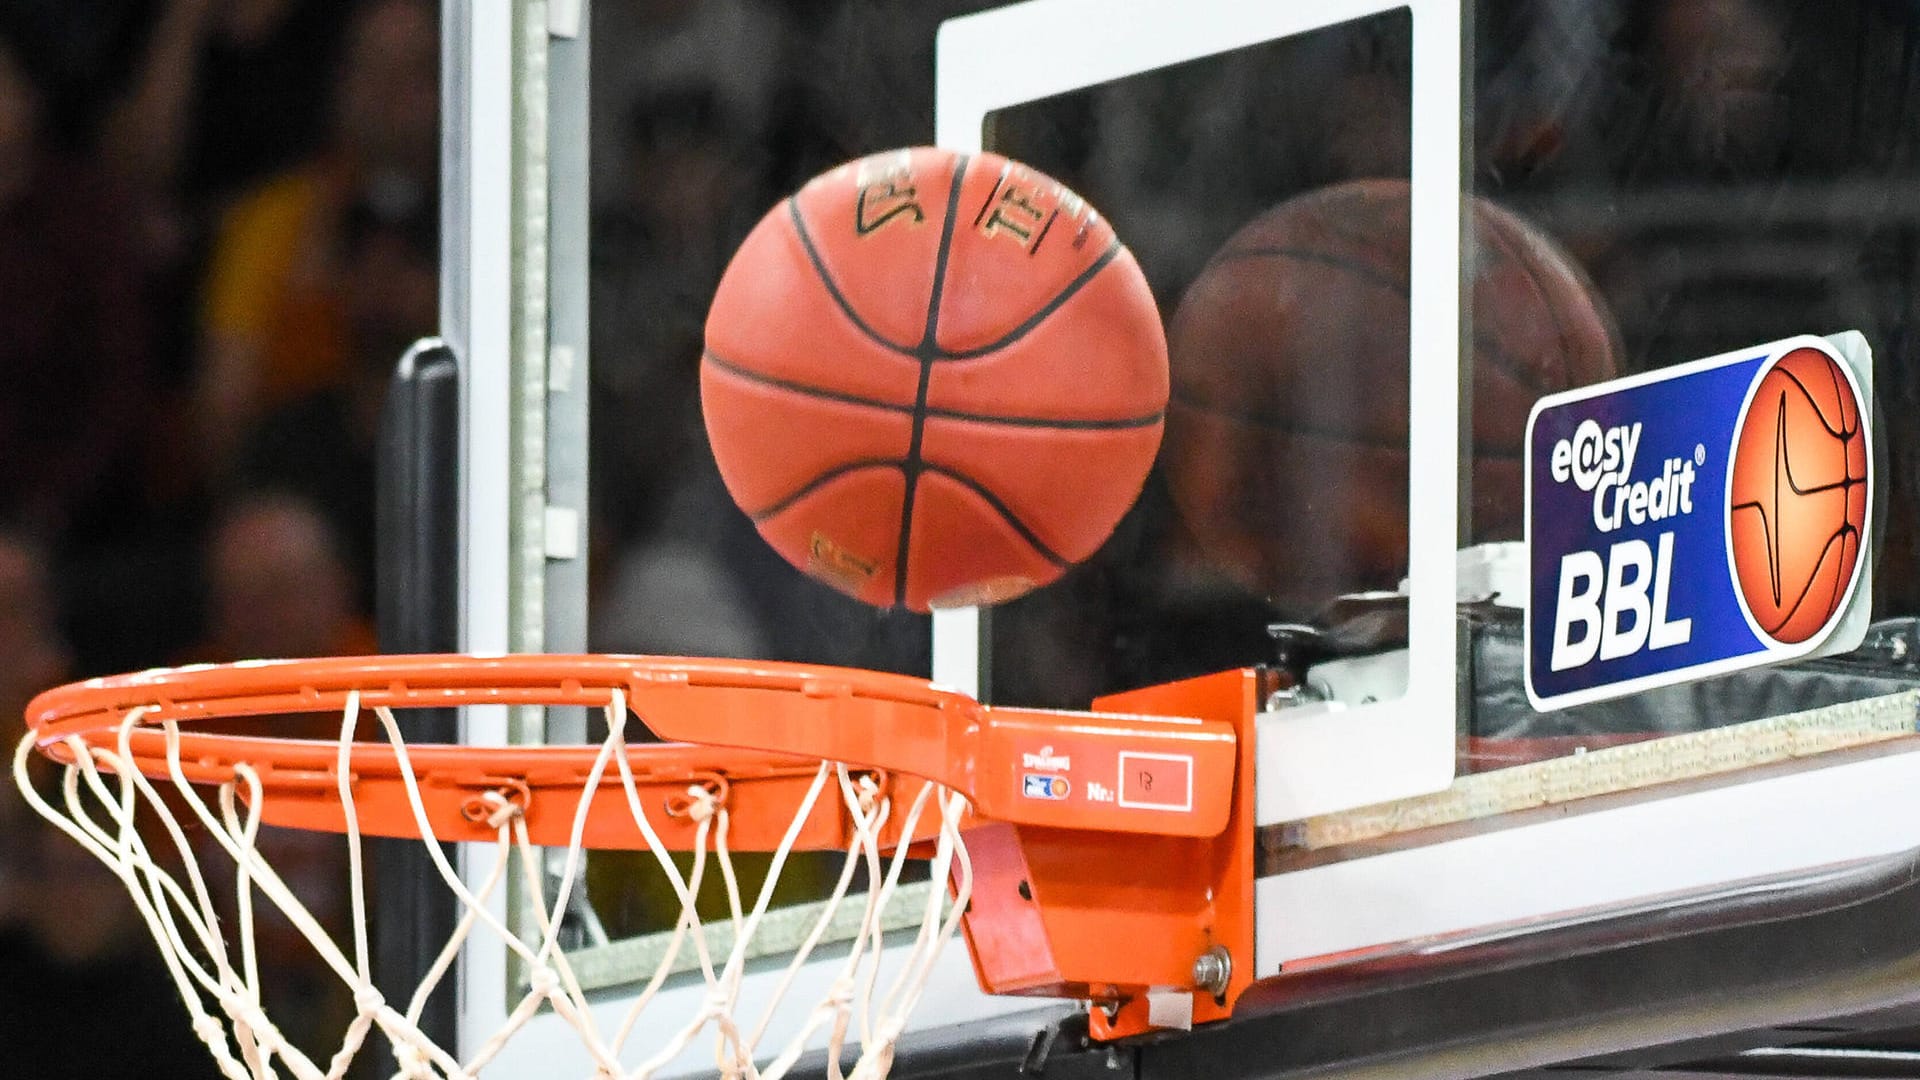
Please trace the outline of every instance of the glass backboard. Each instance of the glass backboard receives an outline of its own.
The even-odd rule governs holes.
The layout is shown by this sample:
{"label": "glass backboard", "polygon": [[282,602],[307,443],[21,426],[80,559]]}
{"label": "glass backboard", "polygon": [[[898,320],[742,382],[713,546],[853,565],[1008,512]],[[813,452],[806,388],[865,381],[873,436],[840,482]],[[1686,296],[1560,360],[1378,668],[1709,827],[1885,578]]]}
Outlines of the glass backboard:
{"label": "glass backboard", "polygon": [[[1256,974],[1275,982],[1492,936],[1552,942],[1565,927],[1920,845],[1885,803],[1910,778],[1915,705],[1911,467],[1915,199],[1916,21],[1905,8],[1861,2],[1830,11],[1754,2],[1619,7],[1438,2],[1245,5],[1224,0],[1047,0],[932,4],[586,6],[585,103],[554,88],[549,125],[590,114],[593,135],[548,148],[591,219],[551,250],[549,282],[495,280],[526,237],[470,229],[466,648],[571,648],[802,660],[928,675],[996,703],[1084,709],[1096,696],[1239,666],[1266,665],[1278,689],[1260,725]],[[866,153],[924,143],[1010,155],[1068,184],[1108,218],[1147,274],[1168,331],[1173,389],[1159,458],[1138,502],[1103,548],[1053,586],[998,607],[914,614],[862,606],[782,561],[727,496],[702,432],[697,376],[706,306],[729,254],[766,209],[820,171]],[[1833,654],[1543,710],[1526,685],[1529,426],[1541,401],[1803,334],[1838,341],[1869,394],[1875,490],[1854,542],[1869,554],[1848,647]],[[651,967],[676,911],[633,859],[591,859],[569,957],[613,1017]],[[1038,1031],[1075,1006],[982,997],[958,948],[945,955],[916,1028],[939,1029],[1000,1017]],[[499,82],[527,53],[495,28],[460,25],[474,119],[514,115]],[[518,974],[496,953],[463,968],[463,1028],[490,1032]],[[530,129],[506,125],[470,146],[472,198],[513,220],[513,192],[488,186]],[[584,717],[472,715],[467,739],[569,741],[590,733]],[[497,1067],[512,1076],[570,1062],[565,1025],[538,1016]],[[790,870],[782,917],[803,928],[832,863]],[[1727,511],[1730,456],[1698,491],[1713,514]],[[667,1007],[696,1008],[704,987],[691,971],[669,984]],[[777,931],[753,976],[772,979],[784,947]]]}

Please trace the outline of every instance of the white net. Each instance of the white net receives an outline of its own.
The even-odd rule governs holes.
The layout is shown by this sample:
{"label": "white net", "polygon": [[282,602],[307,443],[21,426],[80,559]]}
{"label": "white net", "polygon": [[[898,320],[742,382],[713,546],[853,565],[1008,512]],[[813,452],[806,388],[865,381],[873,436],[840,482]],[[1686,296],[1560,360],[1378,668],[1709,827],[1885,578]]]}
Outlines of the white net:
{"label": "white net", "polygon": [[[604,1030],[560,946],[561,923],[581,864],[590,797],[579,800],[556,894],[533,907],[531,931],[516,935],[495,912],[494,899],[511,873],[521,874],[529,896],[541,897],[542,851],[528,841],[525,788],[506,784],[470,799],[464,813],[494,833],[489,871],[478,889],[468,887],[439,844],[398,724],[386,707],[371,710],[396,757],[417,832],[462,915],[422,981],[405,1004],[385,1000],[372,980],[361,825],[354,807],[353,741],[362,721],[359,695],[347,697],[331,779],[345,816],[347,933],[331,933],[261,853],[263,786],[258,770],[241,764],[230,781],[208,790],[187,782],[176,723],[159,724],[167,746],[167,776],[143,776],[130,742],[149,709],[127,711],[113,740],[66,740],[74,761],[63,769],[57,797],[38,790],[29,770],[32,734],[15,750],[14,775],[28,803],[122,880],[165,960],[198,1034],[229,1080],[338,1080],[384,1036],[396,1078],[476,1078],[536,1015],[549,1010],[576,1032],[598,1079],[638,1080],[668,1071],[699,1038],[711,1038],[718,1075],[776,1080],[824,1039],[827,1075],[880,1080],[942,947],[951,939],[967,906],[972,876],[960,830],[966,800],[937,784],[905,778],[883,783],[871,772],[823,761],[770,861],[764,882],[748,906],[728,846],[730,807],[713,785],[692,781],[673,809],[695,823],[690,866],[683,872],[649,818],[626,743],[627,702],[616,688],[604,707],[607,728],[583,791],[620,799],[682,907],[663,958],[614,1026]],[[821,799],[839,799],[849,826],[845,862],[817,921],[793,953],[765,1006],[754,1016],[738,1011],[751,945],[804,823]],[[325,1056],[294,1045],[268,1012],[256,912],[263,900],[279,913],[352,997],[352,1018]],[[420,1030],[422,1010],[464,949],[488,940],[513,951],[527,976],[498,1031],[465,1053],[437,1044]],[[932,835],[930,875],[954,888],[925,890],[914,937],[882,986],[882,930],[909,857],[906,843],[884,852],[881,838],[892,824],[901,837]],[[859,928],[824,995],[812,1002],[784,1000],[840,907],[860,909]],[[649,1010],[690,948],[707,991],[692,1017],[661,1017]],[[725,956],[715,956],[694,901],[713,872],[723,883],[732,942]],[[805,1019],[770,1040],[776,1014]],[[232,864],[216,875],[200,861],[211,852]],[[841,1064],[857,1045],[858,1056],[849,1075]]]}

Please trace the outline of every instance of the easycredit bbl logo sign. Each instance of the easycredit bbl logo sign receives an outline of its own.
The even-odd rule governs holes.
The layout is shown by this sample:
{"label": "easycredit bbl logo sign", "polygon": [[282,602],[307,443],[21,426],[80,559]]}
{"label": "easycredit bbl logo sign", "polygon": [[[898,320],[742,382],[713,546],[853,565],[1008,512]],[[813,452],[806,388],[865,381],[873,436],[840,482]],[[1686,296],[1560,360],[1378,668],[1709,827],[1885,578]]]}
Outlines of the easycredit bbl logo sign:
{"label": "easycredit bbl logo sign", "polygon": [[1526,481],[1530,594],[1526,612],[1526,684],[1534,706],[1546,710],[1762,664],[1852,649],[1868,624],[1875,473],[1871,424],[1871,353],[1862,335],[1850,332],[1829,338],[1799,337],[1541,399],[1530,416]]}

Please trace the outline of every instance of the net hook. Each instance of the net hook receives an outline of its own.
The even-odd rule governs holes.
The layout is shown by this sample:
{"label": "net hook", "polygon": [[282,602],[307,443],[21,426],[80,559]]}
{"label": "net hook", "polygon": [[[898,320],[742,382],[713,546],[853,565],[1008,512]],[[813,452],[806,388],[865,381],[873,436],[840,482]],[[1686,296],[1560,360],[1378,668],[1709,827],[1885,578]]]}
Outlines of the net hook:
{"label": "net hook", "polygon": [[697,820],[726,805],[730,794],[729,780],[721,773],[701,771],[691,774],[691,782],[684,793],[668,796],[664,802],[667,815],[677,818],[693,818]]}
{"label": "net hook", "polygon": [[461,804],[461,815],[469,821],[496,829],[501,828],[514,818],[523,817],[531,801],[531,790],[524,781],[512,778],[490,777],[482,781],[493,785],[490,789],[471,796]]}

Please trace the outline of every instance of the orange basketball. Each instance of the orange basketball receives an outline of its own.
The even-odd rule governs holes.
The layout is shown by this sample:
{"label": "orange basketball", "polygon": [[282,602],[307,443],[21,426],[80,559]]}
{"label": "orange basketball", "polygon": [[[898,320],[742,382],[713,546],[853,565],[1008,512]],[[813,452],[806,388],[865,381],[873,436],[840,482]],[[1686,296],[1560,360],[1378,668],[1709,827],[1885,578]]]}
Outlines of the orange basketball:
{"label": "orange basketball", "polygon": [[[1308,618],[1339,594],[1396,587],[1408,569],[1409,187],[1403,180],[1369,179],[1338,184],[1302,194],[1260,215],[1230,238],[1186,291],[1169,327],[1173,396],[1164,461],[1174,505],[1205,561],[1293,617]],[[1472,533],[1475,540],[1517,540],[1522,536],[1524,439],[1529,408],[1543,394],[1610,379],[1618,370],[1612,322],[1573,261],[1535,227],[1483,199],[1474,208]]]}
{"label": "orange basketball", "polygon": [[1103,218],[1060,183],[1004,157],[923,148],[880,154],[841,166],[815,179],[768,214],[744,241],[722,278],[708,316],[700,386],[707,433],[728,491],[774,548],[801,570],[865,602],[914,609],[1005,600],[1048,582],[1096,551],[1137,497],[1158,448],[1168,391],[1165,338],[1142,271]]}
{"label": "orange basketball", "polygon": [[1841,366],[1819,349],[1807,347],[1788,351],[1763,375],[1754,390],[1735,441],[1730,480],[1729,540],[1737,579],[1747,609],[1763,631],[1781,643],[1800,643],[1820,632],[1845,603],[1858,568],[1867,511],[1867,447],[1858,394]]}

